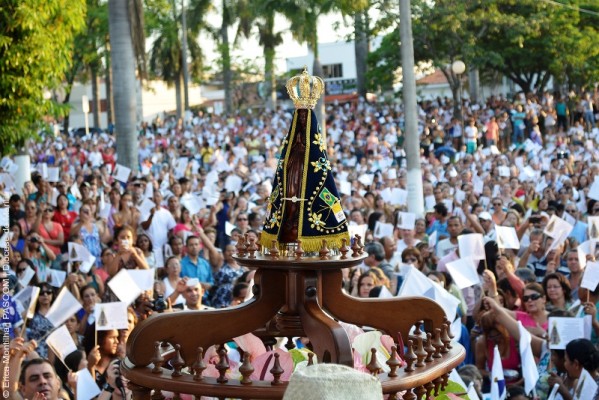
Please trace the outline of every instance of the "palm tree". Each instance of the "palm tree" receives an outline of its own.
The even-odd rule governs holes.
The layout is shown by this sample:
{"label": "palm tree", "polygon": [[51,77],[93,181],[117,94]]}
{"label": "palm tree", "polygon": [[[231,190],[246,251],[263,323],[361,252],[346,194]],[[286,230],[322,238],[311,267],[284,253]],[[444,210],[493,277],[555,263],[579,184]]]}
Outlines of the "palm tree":
{"label": "palm tree", "polygon": [[[175,2],[173,1],[171,6],[164,7],[165,4],[161,4],[162,7],[157,7],[152,9],[154,31],[157,35],[156,39],[153,43],[149,57],[149,71],[153,76],[157,76],[170,86],[174,85],[176,94],[176,103],[177,117],[181,119],[183,112],[183,89],[182,85],[184,73],[183,69],[184,65],[182,61],[183,56],[182,45],[179,34],[179,22],[182,18],[176,11]],[[188,41],[188,50],[191,56],[191,62],[190,67],[192,75],[199,76],[202,68],[202,54],[201,49],[195,39]],[[194,37],[195,33],[188,29],[187,36]],[[208,2],[205,1],[201,3],[208,7]]]}
{"label": "palm tree", "polygon": [[[320,61],[318,45],[319,41],[318,32],[318,18],[331,12],[338,11],[345,15],[349,15],[366,9],[368,5],[368,0],[356,0],[352,1],[336,0],[307,0],[302,3],[303,9],[303,13],[297,13],[291,20],[291,29],[295,38],[301,42],[306,42],[309,49],[313,52],[314,58],[312,73],[318,76],[323,76],[323,69]],[[315,112],[318,119],[322,125],[323,134],[326,134],[325,114],[324,95],[316,105]]]}
{"label": "palm tree", "polygon": [[113,90],[115,110],[116,144],[119,157],[118,162],[134,171],[138,171],[138,150],[136,130],[136,67],[140,73],[140,79],[145,75],[145,37],[143,33],[143,9],[141,0],[109,0],[109,24],[111,57],[113,73]]}

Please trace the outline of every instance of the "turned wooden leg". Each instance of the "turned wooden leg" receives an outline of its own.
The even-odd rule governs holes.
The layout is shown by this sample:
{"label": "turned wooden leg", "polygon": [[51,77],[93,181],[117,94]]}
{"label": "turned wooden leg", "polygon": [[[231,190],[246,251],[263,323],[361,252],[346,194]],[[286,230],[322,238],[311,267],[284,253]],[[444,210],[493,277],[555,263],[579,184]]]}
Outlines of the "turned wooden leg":
{"label": "turned wooden leg", "polygon": [[[345,322],[377,328],[396,338],[399,331],[404,339],[408,337],[408,332],[415,322],[419,320],[424,320],[425,327],[427,332],[433,332],[432,327],[441,328],[445,317],[443,309],[436,303],[428,298],[412,297],[385,299],[360,299],[349,296],[342,292],[339,283],[342,279],[342,271],[322,271],[322,307],[336,318]],[[401,309],[401,315],[397,314],[397,309]],[[392,318],[389,316],[397,316]]]}
{"label": "turned wooden leg", "polygon": [[[131,332],[127,344],[127,354],[130,362],[139,367],[148,365],[154,356],[154,345],[156,341],[167,341],[181,346],[181,353],[186,365],[191,365],[195,358],[198,347],[207,348],[216,343],[222,343],[262,327],[273,317],[285,303],[286,285],[287,278],[285,272],[275,271],[267,271],[263,274],[259,271],[254,278],[257,291],[255,298],[239,306],[224,309],[207,311],[186,311],[176,312],[154,316],[143,321]],[[251,314],[251,318],[246,317]]]}
{"label": "turned wooden leg", "polygon": [[299,307],[299,312],[302,323],[307,336],[311,338],[311,342],[315,352],[319,358],[319,362],[328,361],[324,358],[327,351],[330,356],[330,362],[349,366],[353,368],[353,359],[351,345],[348,337],[341,325],[324,313],[318,302],[318,279],[315,272],[311,275],[305,274],[303,293],[303,303]]}

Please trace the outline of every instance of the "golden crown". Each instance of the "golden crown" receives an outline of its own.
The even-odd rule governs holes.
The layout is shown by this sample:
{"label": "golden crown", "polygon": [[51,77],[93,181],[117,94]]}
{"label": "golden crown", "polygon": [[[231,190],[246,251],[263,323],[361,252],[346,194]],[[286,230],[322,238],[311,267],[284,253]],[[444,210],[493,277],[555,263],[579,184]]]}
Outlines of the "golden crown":
{"label": "golden crown", "polygon": [[311,76],[308,74],[307,67],[305,67],[302,73],[289,79],[286,85],[287,91],[294,104],[296,109],[313,109],[321,96],[324,92],[324,81],[319,77],[315,76]]}

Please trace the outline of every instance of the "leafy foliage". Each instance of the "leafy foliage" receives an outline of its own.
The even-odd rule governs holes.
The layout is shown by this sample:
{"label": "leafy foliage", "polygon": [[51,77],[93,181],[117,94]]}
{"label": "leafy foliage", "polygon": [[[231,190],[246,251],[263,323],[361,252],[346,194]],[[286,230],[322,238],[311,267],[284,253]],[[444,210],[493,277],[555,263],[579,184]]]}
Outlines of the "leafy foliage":
{"label": "leafy foliage", "polygon": [[[577,8],[594,9],[578,0],[568,0],[568,7],[531,0],[474,0],[466,2],[458,0],[438,0],[433,2],[423,0],[413,2],[413,27],[415,61],[432,61],[433,65],[442,69],[453,89],[457,88],[457,79],[447,67],[456,59],[462,59],[469,67],[500,73],[510,78],[525,90],[543,90],[550,76],[579,85],[589,84],[598,78],[599,49],[596,45],[599,41],[599,18],[591,14],[583,14]],[[385,72],[400,66],[400,49],[398,28],[386,36],[380,49],[374,52],[369,59],[370,69],[370,82],[376,82],[387,89],[390,82],[384,79]],[[395,26],[387,19],[381,19],[389,28]]]}
{"label": "leafy foliage", "polygon": [[86,8],[85,0],[41,0],[34,2],[15,0],[6,0],[0,10],[0,20],[3,27],[0,37],[0,110],[0,152],[7,153],[21,150],[28,138],[36,137],[36,133],[44,116],[58,113],[61,109],[51,101],[44,98],[44,93],[59,86],[70,63],[75,35],[84,25]]}

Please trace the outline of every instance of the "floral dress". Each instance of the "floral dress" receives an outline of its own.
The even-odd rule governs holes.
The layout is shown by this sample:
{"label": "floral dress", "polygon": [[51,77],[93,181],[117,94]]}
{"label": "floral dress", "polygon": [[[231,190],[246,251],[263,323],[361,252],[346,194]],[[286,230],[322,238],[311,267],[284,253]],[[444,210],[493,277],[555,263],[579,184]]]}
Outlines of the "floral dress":
{"label": "floral dress", "polygon": [[52,323],[44,316],[37,312],[36,312],[30,323],[28,323],[28,338],[35,340],[39,344],[36,350],[41,358],[48,358],[48,347],[45,340],[39,340],[45,337],[50,331],[54,329]]}
{"label": "floral dress", "polygon": [[221,308],[229,306],[232,300],[232,291],[236,281],[244,272],[243,268],[234,269],[227,263],[225,263],[214,277],[214,285],[211,291],[210,301],[210,305],[215,308]]}
{"label": "floral dress", "polygon": [[86,230],[85,226],[81,226],[80,233],[81,238],[84,245],[89,251],[92,255],[96,257],[96,263],[99,267],[101,262],[101,254],[102,250],[101,245],[99,233],[97,226],[94,223],[91,233]]}

